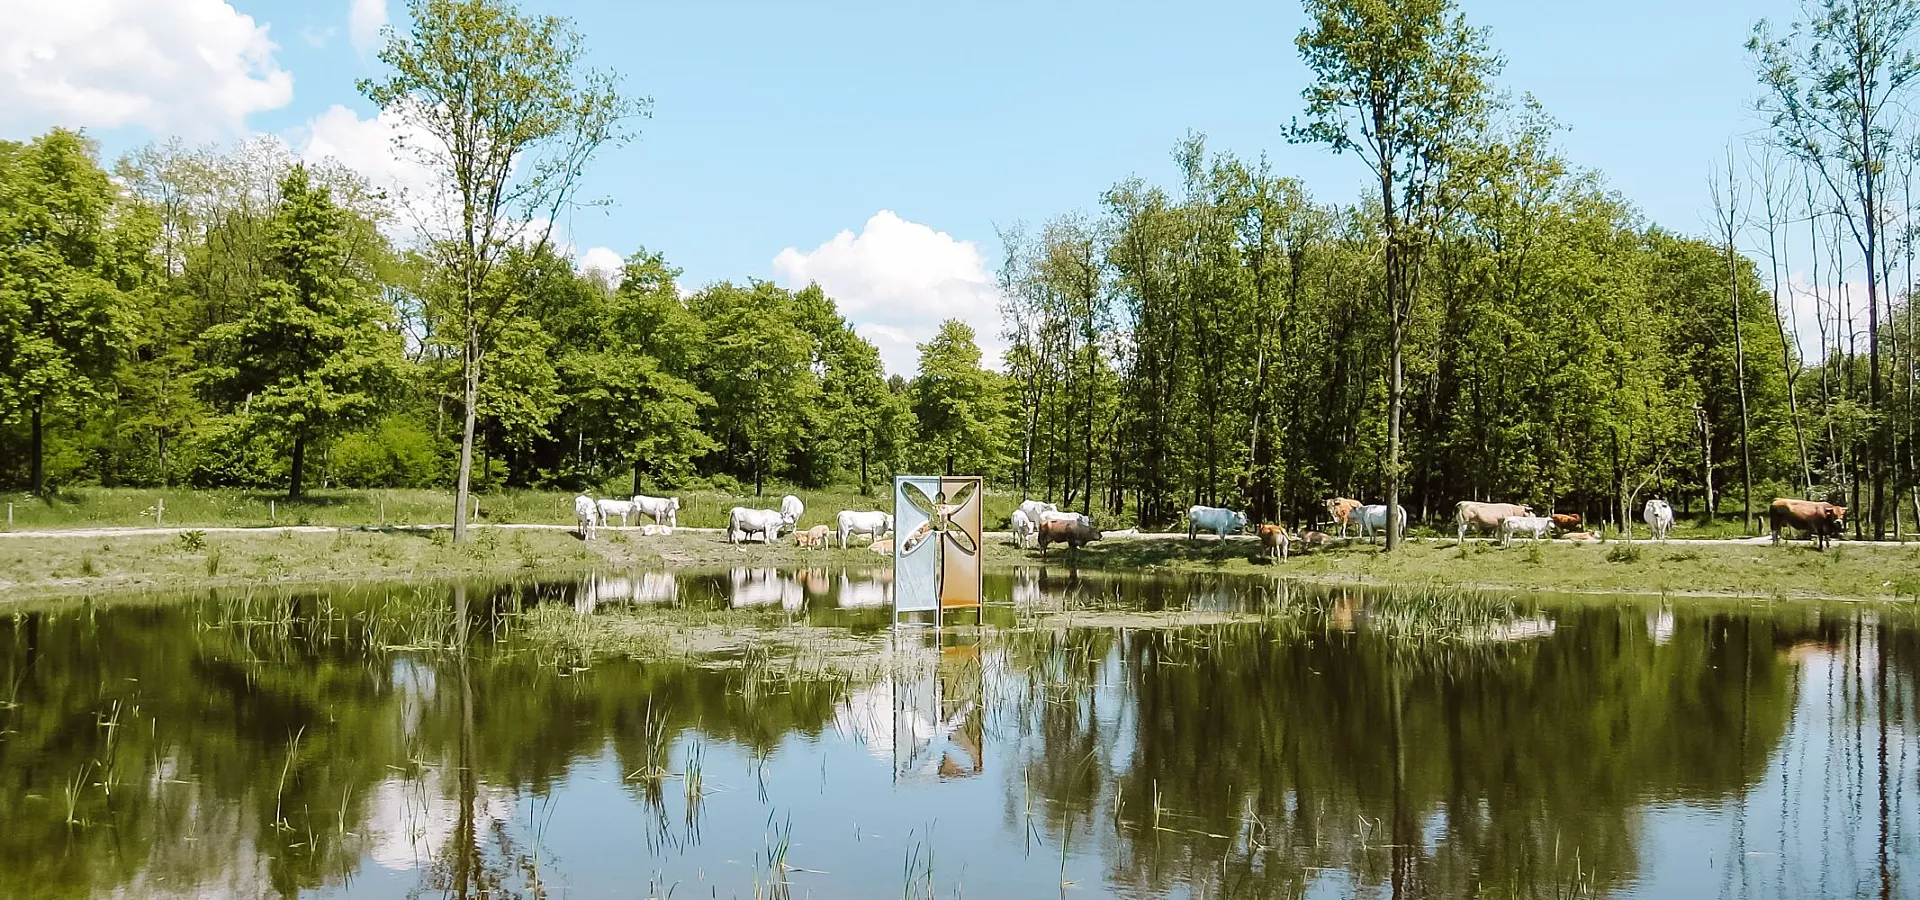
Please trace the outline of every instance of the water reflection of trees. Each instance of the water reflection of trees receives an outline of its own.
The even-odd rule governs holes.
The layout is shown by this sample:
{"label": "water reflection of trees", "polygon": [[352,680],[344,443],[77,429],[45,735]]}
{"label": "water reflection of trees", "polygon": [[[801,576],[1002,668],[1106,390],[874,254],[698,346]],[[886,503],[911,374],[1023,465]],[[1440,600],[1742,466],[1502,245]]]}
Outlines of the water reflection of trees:
{"label": "water reflection of trees", "polygon": [[[1752,784],[1784,732],[1792,705],[1791,664],[1777,651],[1792,639],[1774,620],[1722,615],[1685,619],[1671,643],[1657,647],[1633,611],[1591,607],[1561,617],[1576,639],[1429,650],[1410,658],[1389,634],[1328,630],[1309,639],[1277,640],[1269,627],[1233,627],[1206,632],[1063,633],[1042,635],[1014,658],[1035,676],[1016,705],[1028,724],[1024,785],[1045,801],[1009,800],[1015,814],[1031,809],[1052,840],[1100,833],[1108,820],[1110,877],[1133,890],[1158,893],[1182,885],[1249,896],[1297,896],[1320,868],[1339,868],[1403,896],[1549,896],[1620,883],[1638,869],[1635,809],[1646,799],[1724,797]],[[1100,686],[1117,673],[1124,689]]]}
{"label": "water reflection of trees", "polygon": [[[182,605],[129,606],[57,615],[34,613],[0,621],[0,857],[6,882],[36,884],[39,895],[80,897],[114,893],[193,895],[210,883],[240,895],[291,894],[346,880],[364,858],[422,856],[422,887],[455,895],[509,896],[536,882],[535,851],[504,826],[517,797],[545,795],[577,760],[609,748],[626,772],[648,757],[643,725],[733,742],[762,754],[796,735],[817,736],[830,724],[844,684],[796,681],[762,693],[743,689],[741,669],[708,669],[681,662],[602,661],[585,671],[558,668],[512,646],[497,626],[512,609],[550,597],[551,589],[519,586],[456,594],[450,616],[445,590],[206,599]],[[438,840],[422,854],[407,849],[408,834]]]}

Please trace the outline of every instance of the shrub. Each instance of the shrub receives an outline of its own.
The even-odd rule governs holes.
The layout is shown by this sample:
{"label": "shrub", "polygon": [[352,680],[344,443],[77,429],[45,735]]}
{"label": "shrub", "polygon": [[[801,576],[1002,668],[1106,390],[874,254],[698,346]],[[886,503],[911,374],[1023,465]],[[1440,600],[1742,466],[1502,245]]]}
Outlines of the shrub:
{"label": "shrub", "polygon": [[1642,558],[1642,552],[1638,544],[1622,542],[1616,544],[1608,553],[1606,558],[1609,562],[1620,563],[1638,563]]}
{"label": "shrub", "polygon": [[344,486],[360,488],[383,487],[389,488],[430,486],[444,482],[450,468],[440,442],[413,418],[395,414],[385,419],[372,431],[349,434],[335,442],[328,457],[328,472],[332,480]]}
{"label": "shrub", "polygon": [[183,532],[177,536],[177,540],[182,549],[187,552],[199,552],[205,548],[205,531],[196,529]]}

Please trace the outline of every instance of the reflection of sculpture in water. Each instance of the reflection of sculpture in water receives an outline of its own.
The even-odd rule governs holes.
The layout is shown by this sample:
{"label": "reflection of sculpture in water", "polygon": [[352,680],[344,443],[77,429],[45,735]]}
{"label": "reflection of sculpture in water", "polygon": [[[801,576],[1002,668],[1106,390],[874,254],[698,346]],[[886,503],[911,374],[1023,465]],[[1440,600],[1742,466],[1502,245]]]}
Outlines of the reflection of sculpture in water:
{"label": "reflection of sculpture in water", "polygon": [[983,675],[978,646],[944,648],[930,678],[897,678],[889,685],[893,708],[893,730],[889,744],[896,777],[949,779],[977,775],[984,769],[984,736]]}

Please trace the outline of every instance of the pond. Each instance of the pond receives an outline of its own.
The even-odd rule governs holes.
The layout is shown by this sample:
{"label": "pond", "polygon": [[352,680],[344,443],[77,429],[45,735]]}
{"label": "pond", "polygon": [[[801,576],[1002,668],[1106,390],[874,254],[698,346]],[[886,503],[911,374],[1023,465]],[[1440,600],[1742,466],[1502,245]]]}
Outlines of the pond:
{"label": "pond", "polygon": [[[1074,576],[1025,570],[989,574],[984,627],[890,629],[883,572],[739,570],[603,576],[571,582],[215,594],[34,607],[0,616],[0,894],[9,897],[1390,897],[1909,897],[1920,895],[1920,618],[1911,607],[1382,593],[1303,587],[1265,578]],[[593,655],[542,637],[556,621],[586,627],[650,617],[677,637],[646,651]],[[752,642],[755,628],[833,637],[833,660],[796,661]]]}

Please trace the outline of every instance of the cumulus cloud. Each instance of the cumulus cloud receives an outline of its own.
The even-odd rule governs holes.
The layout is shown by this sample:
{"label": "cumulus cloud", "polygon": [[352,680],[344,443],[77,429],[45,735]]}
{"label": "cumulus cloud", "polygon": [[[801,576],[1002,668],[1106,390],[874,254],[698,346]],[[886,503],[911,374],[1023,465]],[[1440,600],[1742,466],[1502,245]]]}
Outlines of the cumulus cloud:
{"label": "cumulus cloud", "polygon": [[350,0],[348,20],[350,39],[356,50],[363,54],[371,53],[379,48],[382,28],[389,22],[386,0]]}
{"label": "cumulus cloud", "polygon": [[974,243],[902,218],[888,209],[871,216],[858,234],[846,229],[808,253],[787,247],[772,260],[777,283],[793,289],[817,282],[861,335],[876,344],[890,373],[909,375],[917,371],[917,344],[931,339],[944,319],[959,318],[974,327],[987,366],[998,368],[1006,345],[1000,337],[999,294],[985,259]]}
{"label": "cumulus cloud", "polygon": [[0,39],[0,126],[36,130],[51,126],[114,128],[132,125],[195,137],[213,137],[244,132],[248,115],[285,106],[293,97],[293,77],[279,66],[267,28],[222,0],[14,0],[5,13],[7,24]]}
{"label": "cumulus cloud", "polygon": [[597,273],[606,278],[609,284],[618,285],[622,277],[624,261],[620,254],[608,247],[601,246],[590,248],[579,256],[576,265],[582,273]]}
{"label": "cumulus cloud", "polygon": [[420,162],[413,154],[395,149],[394,138],[405,133],[415,140],[425,139],[424,133],[408,131],[410,127],[391,112],[382,112],[372,118],[363,118],[354,110],[337,104],[309,120],[291,139],[301,159],[310,163],[330,160],[358,172],[375,187],[388,193],[395,216],[394,227],[409,235],[441,222],[441,179],[435,171]]}

